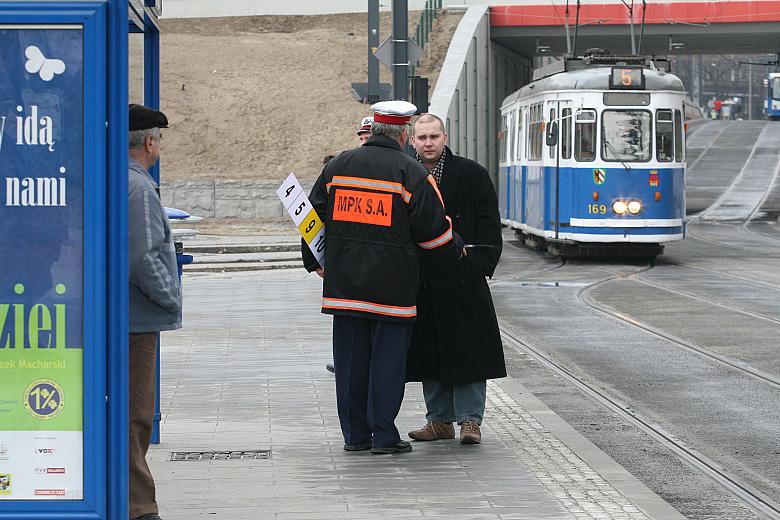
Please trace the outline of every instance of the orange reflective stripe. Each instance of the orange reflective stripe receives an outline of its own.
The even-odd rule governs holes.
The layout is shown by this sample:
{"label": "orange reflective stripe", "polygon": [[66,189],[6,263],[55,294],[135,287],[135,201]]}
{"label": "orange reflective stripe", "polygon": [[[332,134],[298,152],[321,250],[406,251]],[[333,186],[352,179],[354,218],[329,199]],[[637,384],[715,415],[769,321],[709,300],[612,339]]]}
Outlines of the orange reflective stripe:
{"label": "orange reflective stripe", "polygon": [[449,225],[447,230],[443,234],[436,238],[432,240],[422,243],[418,243],[418,247],[419,246],[424,249],[434,249],[443,245],[449,242],[453,238],[452,231],[452,227],[451,220],[448,216],[444,218],[446,218]]}
{"label": "orange reflective stripe", "polygon": [[404,186],[400,183],[355,177],[338,176],[334,176],[331,182],[326,185],[328,189],[332,186],[351,187],[355,187],[373,190],[384,191],[394,193],[400,195],[407,204],[411,198],[411,193],[406,190]]}
{"label": "orange reflective stripe", "polygon": [[427,177],[428,182],[431,184],[439,199],[442,204],[443,207],[444,205],[443,199],[436,182],[432,175],[429,174]]}
{"label": "orange reflective stripe", "polygon": [[357,300],[329,298],[322,297],[322,307],[331,309],[352,310],[397,317],[416,317],[416,306],[406,307],[392,306]]}

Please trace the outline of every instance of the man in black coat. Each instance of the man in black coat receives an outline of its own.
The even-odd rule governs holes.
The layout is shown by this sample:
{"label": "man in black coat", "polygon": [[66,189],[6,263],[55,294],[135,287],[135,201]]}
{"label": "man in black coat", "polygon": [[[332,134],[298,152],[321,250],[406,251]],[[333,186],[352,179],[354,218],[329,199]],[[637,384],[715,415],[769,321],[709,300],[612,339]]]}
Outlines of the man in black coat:
{"label": "man in black coat", "polygon": [[492,299],[486,279],[492,276],[502,251],[501,227],[496,192],[486,169],[474,161],[454,155],[446,145],[447,137],[442,120],[431,114],[424,114],[416,120],[413,129],[413,143],[419,160],[436,181],[443,199],[447,216],[452,220],[453,228],[465,241],[467,254],[454,266],[446,264],[431,254],[423,257],[423,271],[417,303],[418,313],[407,363],[407,381],[422,381],[427,410],[427,423],[422,429],[409,432],[410,438],[420,441],[454,438],[454,421],[461,425],[460,439],[463,444],[477,444],[481,442],[480,425],[483,417],[486,397],[486,380],[506,376],[503,349]]}

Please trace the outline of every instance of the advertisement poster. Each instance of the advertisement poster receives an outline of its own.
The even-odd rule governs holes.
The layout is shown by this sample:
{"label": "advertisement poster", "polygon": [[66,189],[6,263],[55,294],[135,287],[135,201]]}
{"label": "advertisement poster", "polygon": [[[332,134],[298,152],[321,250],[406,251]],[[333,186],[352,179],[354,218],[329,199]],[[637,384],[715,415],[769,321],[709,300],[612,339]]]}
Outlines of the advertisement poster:
{"label": "advertisement poster", "polygon": [[83,200],[84,110],[83,31],[81,25],[21,26],[0,25],[0,258],[2,262],[0,272],[0,500],[78,500],[83,498]]}

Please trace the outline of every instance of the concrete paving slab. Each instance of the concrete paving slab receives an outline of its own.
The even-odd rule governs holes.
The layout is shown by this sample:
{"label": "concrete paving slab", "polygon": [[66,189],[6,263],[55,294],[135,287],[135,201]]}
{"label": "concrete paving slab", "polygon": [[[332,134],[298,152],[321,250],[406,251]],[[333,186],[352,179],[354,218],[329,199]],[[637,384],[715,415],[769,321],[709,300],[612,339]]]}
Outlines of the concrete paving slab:
{"label": "concrete paving slab", "polygon": [[[519,382],[509,379],[489,383],[482,446],[463,446],[457,440],[415,444],[413,453],[389,456],[344,452],[336,413],[334,379],[324,366],[331,358],[331,318],[319,313],[320,279],[301,270],[185,275],[185,329],[163,335],[162,372],[162,443],[150,449],[150,461],[157,480],[161,516],[167,520],[198,517],[240,519],[397,518],[450,517],[461,519],[673,519],[682,517],[574,431],[524,389]],[[271,449],[268,460],[170,461],[170,451],[215,451]],[[424,423],[424,405],[419,384],[408,384],[406,398],[397,422],[402,434]]]}

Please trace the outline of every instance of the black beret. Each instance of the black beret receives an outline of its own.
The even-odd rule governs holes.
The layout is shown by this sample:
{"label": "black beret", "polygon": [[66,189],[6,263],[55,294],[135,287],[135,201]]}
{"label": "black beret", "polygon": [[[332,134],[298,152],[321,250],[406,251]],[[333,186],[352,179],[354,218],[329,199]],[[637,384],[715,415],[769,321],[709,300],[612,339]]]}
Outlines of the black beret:
{"label": "black beret", "polygon": [[168,128],[168,121],[166,116],[161,112],[139,104],[129,104],[129,131],[134,131],[155,128]]}

